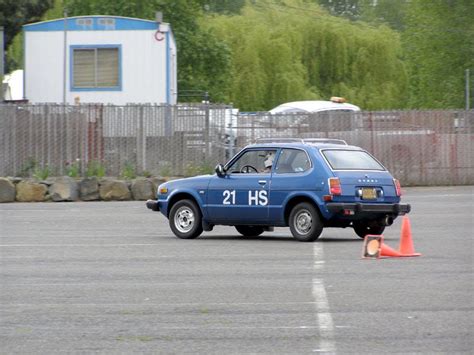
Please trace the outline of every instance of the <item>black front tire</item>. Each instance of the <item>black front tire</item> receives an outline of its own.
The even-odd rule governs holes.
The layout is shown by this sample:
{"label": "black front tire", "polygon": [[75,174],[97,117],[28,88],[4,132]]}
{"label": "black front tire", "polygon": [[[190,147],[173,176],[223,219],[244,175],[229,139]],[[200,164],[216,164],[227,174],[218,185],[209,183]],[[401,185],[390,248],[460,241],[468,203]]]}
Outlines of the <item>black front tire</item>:
{"label": "black front tire", "polygon": [[321,234],[324,227],[319,214],[315,207],[311,204],[306,202],[302,202],[295,206],[291,211],[289,218],[289,224],[291,232],[294,238],[302,242],[314,242]]}
{"label": "black front tire", "polygon": [[182,200],[175,203],[172,207],[169,216],[169,224],[171,229],[176,236],[181,239],[193,239],[198,237],[203,232],[202,223],[202,216],[199,207],[191,200]]}
{"label": "black front tire", "polygon": [[384,232],[385,228],[385,226],[379,224],[375,224],[371,225],[368,221],[362,221],[358,222],[354,222],[353,227],[354,230],[357,235],[361,238],[365,238],[366,235],[380,235]]}
{"label": "black front tire", "polygon": [[235,226],[236,230],[241,234],[246,237],[255,237],[261,235],[264,231],[263,227],[253,226]]}

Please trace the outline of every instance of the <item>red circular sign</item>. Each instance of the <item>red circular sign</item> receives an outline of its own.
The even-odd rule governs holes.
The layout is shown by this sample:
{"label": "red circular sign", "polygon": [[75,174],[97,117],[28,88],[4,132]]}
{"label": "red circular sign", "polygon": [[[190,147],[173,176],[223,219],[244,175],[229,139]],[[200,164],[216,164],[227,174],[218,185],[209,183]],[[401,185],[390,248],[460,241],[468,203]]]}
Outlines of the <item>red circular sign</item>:
{"label": "red circular sign", "polygon": [[164,36],[163,32],[162,32],[158,30],[157,30],[154,36],[157,41],[161,41],[164,40],[165,37]]}

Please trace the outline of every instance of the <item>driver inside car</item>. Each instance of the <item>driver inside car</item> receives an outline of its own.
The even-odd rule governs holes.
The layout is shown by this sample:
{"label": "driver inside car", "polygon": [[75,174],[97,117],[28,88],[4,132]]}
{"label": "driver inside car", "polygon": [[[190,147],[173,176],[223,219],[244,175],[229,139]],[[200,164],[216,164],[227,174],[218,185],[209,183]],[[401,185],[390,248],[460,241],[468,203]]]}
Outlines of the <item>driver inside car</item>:
{"label": "driver inside car", "polygon": [[272,168],[274,157],[274,153],[275,152],[271,151],[266,154],[264,162],[264,168],[262,172],[263,173],[270,173]]}

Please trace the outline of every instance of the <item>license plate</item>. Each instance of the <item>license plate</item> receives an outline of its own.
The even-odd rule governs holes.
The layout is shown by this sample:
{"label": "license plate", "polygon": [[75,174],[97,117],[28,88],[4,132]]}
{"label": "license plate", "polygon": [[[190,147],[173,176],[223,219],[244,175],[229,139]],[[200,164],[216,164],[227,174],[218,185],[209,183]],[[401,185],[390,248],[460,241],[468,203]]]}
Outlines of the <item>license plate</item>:
{"label": "license plate", "polygon": [[376,191],[374,188],[363,188],[362,191],[362,199],[369,200],[373,200],[377,198]]}

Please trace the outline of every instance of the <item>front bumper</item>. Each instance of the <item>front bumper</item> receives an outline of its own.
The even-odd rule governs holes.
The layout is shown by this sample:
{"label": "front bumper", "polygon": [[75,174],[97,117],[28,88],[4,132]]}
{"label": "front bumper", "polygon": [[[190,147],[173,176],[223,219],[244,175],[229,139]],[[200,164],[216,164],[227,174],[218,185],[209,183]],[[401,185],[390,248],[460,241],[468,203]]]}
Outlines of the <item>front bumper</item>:
{"label": "front bumper", "polygon": [[362,213],[378,213],[399,215],[403,215],[411,211],[411,204],[380,204],[358,203],[342,203],[332,202],[327,204],[327,208],[330,212],[335,213],[343,213],[346,211],[350,211],[355,213],[353,214]]}
{"label": "front bumper", "polygon": [[158,201],[156,200],[150,200],[150,199],[146,201],[146,206],[147,208],[152,210],[153,211],[159,211]]}

